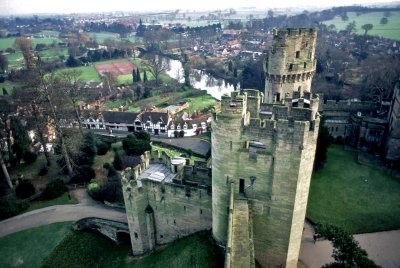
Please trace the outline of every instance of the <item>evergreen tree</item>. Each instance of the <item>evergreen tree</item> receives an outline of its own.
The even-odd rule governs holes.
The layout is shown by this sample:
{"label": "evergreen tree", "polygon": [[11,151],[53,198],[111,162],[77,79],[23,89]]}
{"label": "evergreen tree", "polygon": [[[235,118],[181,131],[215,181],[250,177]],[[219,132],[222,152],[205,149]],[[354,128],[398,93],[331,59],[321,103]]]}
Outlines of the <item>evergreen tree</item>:
{"label": "evergreen tree", "polygon": [[117,149],[115,152],[115,154],[113,163],[113,167],[117,170],[121,170],[119,171],[123,170],[123,166],[122,159]]}
{"label": "evergreen tree", "polygon": [[137,82],[137,76],[136,78],[137,75],[135,69],[133,69],[132,72],[132,81],[133,83]]}
{"label": "evergreen tree", "polygon": [[140,99],[141,95],[141,90],[140,86],[137,86],[136,89],[136,96],[138,100]]}
{"label": "evergreen tree", "polygon": [[137,82],[140,82],[141,80],[140,72],[139,68],[137,68],[137,72],[136,77]]}
{"label": "evergreen tree", "polygon": [[11,131],[13,136],[14,142],[12,146],[13,151],[15,154],[17,161],[18,164],[26,152],[29,152],[30,148],[30,143],[29,139],[28,134],[25,127],[22,124],[19,118],[14,116],[10,119],[11,125]]}
{"label": "evergreen tree", "polygon": [[3,95],[8,95],[8,92],[6,88],[4,88],[2,89]]}
{"label": "evergreen tree", "polygon": [[144,70],[143,75],[143,82],[146,83],[148,81],[147,76],[146,70]]}

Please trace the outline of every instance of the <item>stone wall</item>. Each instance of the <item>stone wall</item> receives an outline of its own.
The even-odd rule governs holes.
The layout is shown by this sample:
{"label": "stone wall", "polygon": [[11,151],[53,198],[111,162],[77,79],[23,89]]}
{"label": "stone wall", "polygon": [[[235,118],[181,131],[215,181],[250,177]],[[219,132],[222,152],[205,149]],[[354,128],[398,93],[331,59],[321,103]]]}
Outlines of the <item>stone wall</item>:
{"label": "stone wall", "polygon": [[[210,173],[205,163],[197,162],[195,166],[181,165],[176,168],[171,164],[172,160],[164,153],[160,153],[156,151],[151,154],[147,152],[142,157],[142,164],[132,168],[128,168],[122,172],[122,184],[125,204],[131,238],[132,249],[133,255],[141,255],[150,252],[158,245],[169,243],[177,239],[194,233],[199,231],[211,229],[212,217],[211,208]],[[176,176],[172,182],[156,181],[145,178],[139,179],[140,174],[152,164],[161,163],[169,168]],[[186,180],[193,182],[189,185]]]}
{"label": "stone wall", "polygon": [[281,102],[287,93],[291,93],[297,90],[302,96],[304,92],[311,92],[311,81],[315,72],[316,64],[315,56],[316,40],[317,33],[315,29],[300,29],[291,28],[287,29],[275,29],[273,35],[273,42],[269,50],[265,68],[266,73],[265,94],[266,103]]}
{"label": "stone wall", "polygon": [[[304,108],[305,99],[301,99],[298,104],[304,107],[278,106],[268,106],[258,107],[258,112],[265,108],[271,108],[271,114],[264,114],[254,115],[250,112],[246,103],[248,96],[246,89],[241,97],[232,93],[231,99],[224,99],[221,103],[221,113],[214,116],[212,127],[212,147],[213,177],[212,183],[213,199],[213,234],[216,240],[222,244],[226,243],[227,235],[229,198],[231,181],[235,186],[234,193],[246,197],[251,205],[255,256],[261,265],[296,267],[300,246],[309,188],[319,126],[319,119],[313,104],[318,104],[318,98],[311,99],[309,108]],[[253,99],[255,92],[251,92]]]}

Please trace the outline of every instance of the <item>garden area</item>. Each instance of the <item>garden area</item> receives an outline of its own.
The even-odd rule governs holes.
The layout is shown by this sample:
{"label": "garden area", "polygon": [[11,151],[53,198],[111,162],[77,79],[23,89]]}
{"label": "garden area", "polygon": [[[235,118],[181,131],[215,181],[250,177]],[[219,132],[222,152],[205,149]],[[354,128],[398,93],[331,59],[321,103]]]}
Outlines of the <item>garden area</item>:
{"label": "garden area", "polygon": [[400,228],[400,189],[400,180],[390,176],[384,171],[376,167],[365,166],[357,163],[357,153],[352,151],[345,151],[340,145],[331,145],[328,150],[327,162],[323,168],[313,174],[310,189],[307,213],[307,218],[316,223],[329,223],[343,228],[352,234],[374,232],[392,230]]}

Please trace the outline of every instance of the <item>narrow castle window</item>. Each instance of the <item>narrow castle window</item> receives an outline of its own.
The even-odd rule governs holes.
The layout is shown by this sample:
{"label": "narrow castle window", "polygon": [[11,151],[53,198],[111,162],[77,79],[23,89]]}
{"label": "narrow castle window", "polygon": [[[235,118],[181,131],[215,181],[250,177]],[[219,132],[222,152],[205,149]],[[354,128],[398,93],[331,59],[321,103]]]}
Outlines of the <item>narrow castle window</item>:
{"label": "narrow castle window", "polygon": [[280,100],[280,93],[277,93],[276,96],[276,101],[279,102]]}
{"label": "narrow castle window", "polygon": [[308,68],[307,67],[307,63],[305,61],[304,63],[304,69]]}
{"label": "narrow castle window", "polygon": [[302,91],[301,90],[301,86],[298,87],[298,92]]}
{"label": "narrow castle window", "polygon": [[200,214],[204,213],[203,212],[201,208],[200,210]]}
{"label": "narrow castle window", "polygon": [[175,218],[173,222],[174,224],[175,225],[176,225],[176,221]]}
{"label": "narrow castle window", "polygon": [[232,141],[230,141],[230,149],[231,151],[233,146]]}
{"label": "narrow castle window", "polygon": [[296,58],[300,58],[300,51],[296,51]]}
{"label": "narrow castle window", "polygon": [[186,206],[184,206],[184,211],[186,211]]}
{"label": "narrow castle window", "polygon": [[244,179],[240,179],[239,184],[239,193],[244,193],[245,189],[245,183]]}
{"label": "narrow castle window", "polygon": [[138,235],[135,231],[134,235],[136,239],[138,239]]}

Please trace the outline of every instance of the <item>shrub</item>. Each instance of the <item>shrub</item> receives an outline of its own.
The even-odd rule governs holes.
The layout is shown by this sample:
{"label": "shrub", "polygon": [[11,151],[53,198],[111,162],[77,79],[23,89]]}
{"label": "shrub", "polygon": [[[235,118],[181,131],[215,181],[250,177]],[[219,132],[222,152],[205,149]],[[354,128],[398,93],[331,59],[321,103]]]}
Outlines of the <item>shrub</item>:
{"label": "shrub", "polygon": [[34,163],[35,162],[37,158],[37,154],[33,152],[27,151],[29,152],[25,152],[23,156],[24,161],[28,164]]}
{"label": "shrub", "polygon": [[16,194],[18,197],[23,199],[31,196],[35,193],[35,189],[33,185],[30,181],[26,180],[19,180],[19,183],[16,189]]}
{"label": "shrub", "polygon": [[180,138],[181,137],[184,137],[184,131],[182,129],[179,133]]}
{"label": "shrub", "polygon": [[38,173],[39,176],[43,176],[47,174],[48,172],[48,167],[45,163],[45,165],[43,165],[40,169]]}
{"label": "shrub", "polygon": [[50,200],[56,198],[60,196],[66,191],[66,187],[63,180],[59,179],[55,179],[47,184],[45,189],[43,193],[43,199],[48,200]]}
{"label": "shrub", "polygon": [[118,151],[117,152],[116,150],[114,159],[113,163],[113,167],[117,170],[123,170],[123,166],[121,157]]}
{"label": "shrub", "polygon": [[87,188],[88,194],[95,200],[99,201],[103,201],[104,199],[102,194],[102,190],[98,183],[94,182],[93,182],[89,184]]}
{"label": "shrub", "polygon": [[2,200],[0,203],[0,220],[1,220],[14,216],[18,214],[29,206],[27,201],[25,202],[19,203],[14,196],[12,197],[5,199],[7,200]]}
{"label": "shrub", "polygon": [[147,132],[143,130],[139,131],[134,133],[136,134],[134,134],[137,139],[150,142],[150,134]]}
{"label": "shrub", "polygon": [[103,164],[103,168],[108,169],[111,167],[111,164],[107,162]]}
{"label": "shrub", "polygon": [[92,179],[95,178],[95,172],[92,167],[91,167],[87,165],[83,165],[77,169],[77,174],[72,177],[71,182],[76,183],[81,183],[88,182]]}
{"label": "shrub", "polygon": [[145,151],[149,151],[151,150],[151,146],[149,142],[149,141],[142,140],[138,139],[133,135],[129,135],[122,141],[123,147],[127,155],[139,156],[143,154]]}
{"label": "shrub", "polygon": [[100,141],[99,140],[96,144],[97,150],[97,154],[100,155],[105,155],[108,151],[109,149],[109,145],[107,143]]}

